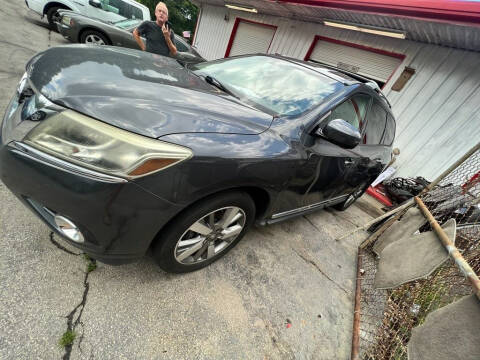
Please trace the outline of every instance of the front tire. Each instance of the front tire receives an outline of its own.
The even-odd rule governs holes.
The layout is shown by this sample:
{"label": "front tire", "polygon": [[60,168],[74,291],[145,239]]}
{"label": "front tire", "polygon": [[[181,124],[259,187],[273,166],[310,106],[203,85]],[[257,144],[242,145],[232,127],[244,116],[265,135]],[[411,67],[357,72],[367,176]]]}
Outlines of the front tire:
{"label": "front tire", "polygon": [[101,33],[97,31],[91,30],[87,30],[81,34],[80,41],[82,43],[96,45],[107,45],[110,43],[106,36]]}
{"label": "front tire", "polygon": [[153,247],[153,256],[158,265],[165,271],[175,273],[182,273],[194,271],[207,266],[222,257],[238,243],[253,223],[255,216],[255,205],[250,196],[244,192],[236,191],[215,195],[207,198],[189,208],[172,221],[161,233],[160,237]]}
{"label": "front tire", "polygon": [[51,29],[56,30],[57,28],[55,22],[56,22],[60,21],[58,11],[59,10],[64,9],[60,7],[51,7],[47,12],[46,14],[49,25]]}

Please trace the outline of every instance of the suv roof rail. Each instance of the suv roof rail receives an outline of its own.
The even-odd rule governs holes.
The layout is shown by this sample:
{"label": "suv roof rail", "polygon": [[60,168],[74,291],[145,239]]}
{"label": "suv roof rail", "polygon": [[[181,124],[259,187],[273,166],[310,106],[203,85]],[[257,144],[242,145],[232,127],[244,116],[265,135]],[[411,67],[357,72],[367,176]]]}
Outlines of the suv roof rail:
{"label": "suv roof rail", "polygon": [[390,108],[392,107],[390,103],[386,97],[381,90],[379,86],[375,81],[371,80],[370,80],[364,84],[377,92],[382,99],[384,99]]}
{"label": "suv roof rail", "polygon": [[365,83],[372,81],[372,80],[360,75],[341,68],[311,60],[307,60],[306,62],[310,61],[323,67],[331,69],[340,72],[349,76],[354,79],[359,81]]}

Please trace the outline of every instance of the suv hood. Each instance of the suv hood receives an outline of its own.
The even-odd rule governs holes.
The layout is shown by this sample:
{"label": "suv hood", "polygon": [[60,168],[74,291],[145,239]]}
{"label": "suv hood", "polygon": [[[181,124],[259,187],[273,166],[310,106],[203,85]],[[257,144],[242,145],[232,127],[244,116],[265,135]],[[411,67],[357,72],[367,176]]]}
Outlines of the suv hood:
{"label": "suv hood", "polygon": [[257,134],[269,128],[273,117],[249,106],[213,87],[171,58],[124,48],[101,46],[74,45],[52,48],[35,56],[27,65],[29,79],[34,88],[51,101],[120,128],[143,135],[155,138],[174,133],[208,132],[238,134]]}

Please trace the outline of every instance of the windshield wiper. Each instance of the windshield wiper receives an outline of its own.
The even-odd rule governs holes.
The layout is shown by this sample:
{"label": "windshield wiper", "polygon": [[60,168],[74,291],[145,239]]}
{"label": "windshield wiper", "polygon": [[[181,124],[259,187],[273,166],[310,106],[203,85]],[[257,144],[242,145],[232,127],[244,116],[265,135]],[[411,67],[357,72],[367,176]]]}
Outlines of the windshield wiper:
{"label": "windshield wiper", "polygon": [[208,75],[204,77],[205,81],[212,85],[229,94],[237,98],[239,98],[234,94],[228,89],[219,81],[213,77],[209,75]]}

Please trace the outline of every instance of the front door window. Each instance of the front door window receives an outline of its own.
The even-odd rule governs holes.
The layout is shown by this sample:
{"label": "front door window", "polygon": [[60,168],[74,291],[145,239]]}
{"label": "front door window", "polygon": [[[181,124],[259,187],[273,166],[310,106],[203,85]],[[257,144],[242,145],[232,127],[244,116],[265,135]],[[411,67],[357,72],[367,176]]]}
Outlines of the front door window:
{"label": "front door window", "polygon": [[345,120],[361,132],[363,128],[365,117],[366,111],[371,98],[369,95],[363,94],[359,94],[354,96],[350,99],[344,102],[338,106],[332,111],[327,120],[340,119]]}

